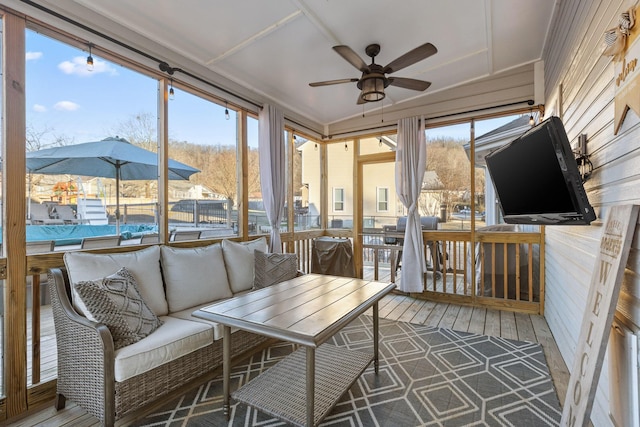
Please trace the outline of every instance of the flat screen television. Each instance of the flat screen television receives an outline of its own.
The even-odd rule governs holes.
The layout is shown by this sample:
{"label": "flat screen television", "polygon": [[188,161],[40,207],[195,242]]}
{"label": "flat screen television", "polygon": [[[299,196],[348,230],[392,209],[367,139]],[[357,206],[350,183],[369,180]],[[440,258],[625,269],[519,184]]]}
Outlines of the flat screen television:
{"label": "flat screen television", "polygon": [[486,164],[495,188],[505,223],[517,224],[564,225],[582,225],[589,224],[597,217],[587,198],[574,154],[571,149],[564,127],[560,119],[556,117],[551,117],[526,132],[515,140],[486,156]]}

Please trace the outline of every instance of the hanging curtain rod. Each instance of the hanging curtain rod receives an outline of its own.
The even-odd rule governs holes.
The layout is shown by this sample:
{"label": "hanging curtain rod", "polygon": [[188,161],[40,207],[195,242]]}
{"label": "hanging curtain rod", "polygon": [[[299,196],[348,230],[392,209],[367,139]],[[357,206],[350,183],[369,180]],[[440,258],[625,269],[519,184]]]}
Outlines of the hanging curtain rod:
{"label": "hanging curtain rod", "polygon": [[[161,71],[168,71],[162,69],[163,65],[168,63],[136,48],[92,28],[48,8],[30,0],[20,0],[24,3],[53,16],[77,27],[93,34],[119,46],[123,47],[134,53],[158,63]],[[236,98],[261,109],[262,105],[249,99],[243,97],[200,77],[179,68],[171,68],[171,70],[179,72],[189,77],[214,88]],[[174,74],[172,72],[168,74]]]}
{"label": "hanging curtain rod", "polygon": [[[425,117],[425,121],[457,116],[485,111],[495,109],[519,105],[525,103],[530,106],[534,105],[535,101],[531,99],[528,100],[520,101],[498,105],[496,106],[485,107],[459,112],[429,117]],[[345,135],[356,134],[360,134],[364,132],[374,131],[384,129],[388,129],[397,126],[397,122],[396,124],[383,125],[359,130],[328,135],[327,138],[331,139],[335,137],[339,137]]]}

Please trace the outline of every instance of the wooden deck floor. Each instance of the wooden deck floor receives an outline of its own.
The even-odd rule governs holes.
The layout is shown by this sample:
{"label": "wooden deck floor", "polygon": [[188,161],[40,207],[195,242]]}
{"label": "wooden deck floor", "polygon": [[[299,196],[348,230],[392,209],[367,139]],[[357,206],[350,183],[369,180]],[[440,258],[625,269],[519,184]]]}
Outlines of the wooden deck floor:
{"label": "wooden deck floor", "polygon": [[[554,382],[560,402],[564,401],[569,374],[546,322],[542,316],[516,313],[483,308],[478,308],[420,300],[396,293],[388,295],[379,304],[380,316],[387,319],[416,323],[445,328],[512,339],[537,342],[542,345]],[[72,402],[68,401],[65,409],[57,413],[53,407],[53,402],[43,409],[13,422],[11,426],[33,426],[37,425],[58,426],[77,426],[96,427],[100,425],[98,421]],[[46,345],[50,349],[55,347],[51,345]],[[50,357],[47,363],[51,363]]]}

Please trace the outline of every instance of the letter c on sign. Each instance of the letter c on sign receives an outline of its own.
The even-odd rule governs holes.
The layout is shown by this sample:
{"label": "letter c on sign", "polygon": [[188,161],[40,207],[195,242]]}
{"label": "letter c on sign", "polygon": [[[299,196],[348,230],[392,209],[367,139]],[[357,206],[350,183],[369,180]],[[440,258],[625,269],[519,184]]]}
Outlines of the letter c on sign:
{"label": "letter c on sign", "polygon": [[584,352],[581,359],[581,369],[580,373],[581,377],[584,377],[585,375],[586,365],[588,364],[589,358],[588,353],[586,352]]}

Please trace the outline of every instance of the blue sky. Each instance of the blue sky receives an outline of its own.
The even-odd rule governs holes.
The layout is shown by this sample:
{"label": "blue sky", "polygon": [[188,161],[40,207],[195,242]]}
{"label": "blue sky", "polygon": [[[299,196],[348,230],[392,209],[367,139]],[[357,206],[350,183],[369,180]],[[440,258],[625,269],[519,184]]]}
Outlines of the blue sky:
{"label": "blue sky", "polygon": [[[153,79],[101,58],[93,52],[94,70],[88,72],[86,64],[88,49],[84,51],[31,31],[27,31],[26,45],[27,93],[27,122],[36,133],[45,132],[42,139],[45,147],[60,137],[69,143],[78,143],[98,140],[114,135],[120,125],[140,114],[156,116],[157,82]],[[236,140],[235,112],[231,111],[231,120],[225,120],[224,108],[175,88],[175,99],[169,101],[169,135],[171,139],[206,145],[234,145]],[[469,124],[461,124],[427,131],[428,137],[447,136],[464,140],[469,140]],[[476,137],[513,119],[510,117],[478,122],[476,126]],[[249,144],[257,147],[257,120],[249,120]]]}
{"label": "blue sky", "polygon": [[[103,59],[92,52],[94,60],[94,71],[88,71],[85,63],[89,53],[28,30],[26,44],[27,48],[26,61],[27,76],[26,93],[27,123],[38,133],[46,132],[43,136],[44,144],[49,144],[61,137],[69,142],[78,143],[99,140],[112,135],[121,124],[140,114],[150,114],[155,118],[157,110],[157,81],[153,79]],[[232,110],[230,121],[224,118],[224,107],[203,100],[176,88],[176,99],[169,101],[170,138],[193,143],[211,145],[235,145],[236,138],[235,115]],[[250,126],[250,142],[257,141],[257,126]]]}

